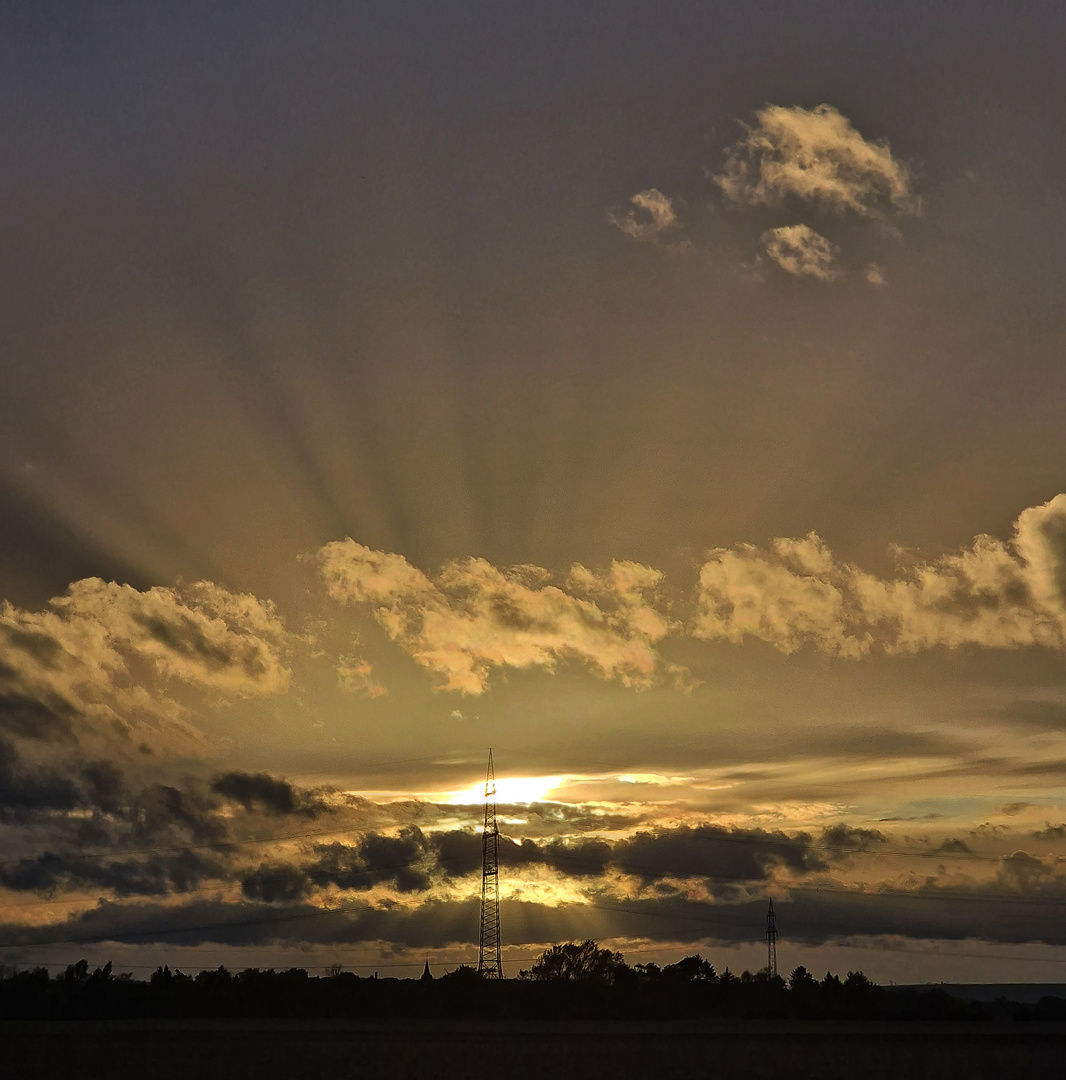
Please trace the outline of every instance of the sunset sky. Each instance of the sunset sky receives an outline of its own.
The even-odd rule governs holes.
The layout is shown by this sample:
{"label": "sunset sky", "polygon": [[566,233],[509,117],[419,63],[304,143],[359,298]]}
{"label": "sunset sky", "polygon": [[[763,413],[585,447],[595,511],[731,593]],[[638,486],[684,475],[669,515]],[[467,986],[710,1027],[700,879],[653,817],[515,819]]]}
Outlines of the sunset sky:
{"label": "sunset sky", "polygon": [[500,781],[502,935],[508,976],[553,942],[592,937],[641,964],[701,952],[721,970],[763,966],[766,898],[775,899],[781,967],[864,971],[877,981],[1066,981],[1066,137],[1066,9],[1060,3],[834,2],[276,2],[42,2],[0,5],[1,264],[0,286],[0,964],[67,964],[83,955],[144,978],[153,967],[342,966],[403,976],[477,961],[481,790],[490,745]]}

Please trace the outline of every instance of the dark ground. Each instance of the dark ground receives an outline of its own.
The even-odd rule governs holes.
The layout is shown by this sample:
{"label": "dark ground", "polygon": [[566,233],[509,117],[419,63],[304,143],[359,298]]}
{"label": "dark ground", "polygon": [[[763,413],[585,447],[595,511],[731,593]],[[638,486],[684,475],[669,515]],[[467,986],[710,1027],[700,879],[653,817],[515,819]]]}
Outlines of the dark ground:
{"label": "dark ground", "polygon": [[1065,1026],[924,1025],[731,1023],[718,1025],[560,1024],[393,1024],[361,1025],[355,1022],[261,1021],[1,1022],[3,1075],[26,1080],[130,1077],[191,1080],[275,1080],[405,1077],[434,1078],[550,1078],[556,1080],[630,1077],[673,1078],[716,1077],[725,1080],[883,1078],[1061,1078],[1066,1054]]}

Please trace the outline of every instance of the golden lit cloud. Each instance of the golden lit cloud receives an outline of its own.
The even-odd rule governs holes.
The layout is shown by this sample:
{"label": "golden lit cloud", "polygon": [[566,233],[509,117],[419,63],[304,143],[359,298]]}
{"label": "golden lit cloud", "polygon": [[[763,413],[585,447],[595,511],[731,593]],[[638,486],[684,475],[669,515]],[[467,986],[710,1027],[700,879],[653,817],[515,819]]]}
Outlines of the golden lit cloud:
{"label": "golden lit cloud", "polygon": [[737,203],[775,205],[790,196],[839,212],[849,211],[861,216],[875,216],[889,209],[907,213],[919,213],[922,205],[913,192],[911,174],[906,165],[894,158],[886,142],[866,140],[837,109],[824,103],[809,111],[799,106],[786,107],[769,105],[757,111],[755,124],[747,129],[746,135],[728,150],[723,173],[714,178],[726,197]]}
{"label": "golden lit cloud", "polygon": [[4,660],[0,680],[7,693],[20,695],[48,709],[84,734],[122,731],[149,743],[196,740],[172,691],[174,682],[196,690],[244,696],[273,695],[287,690],[292,676],[282,657],[289,639],[282,620],[270,603],[205,582],[177,588],[158,587],[145,591],[92,578],[75,582],[44,611],[27,611],[6,603],[0,608],[0,631]]}
{"label": "golden lit cloud", "polygon": [[337,670],[339,687],[343,692],[371,698],[381,697],[387,695],[387,688],[376,681],[373,677],[373,668],[369,662],[361,658],[341,657]]}
{"label": "golden lit cloud", "polygon": [[763,234],[762,241],[768,256],[785,271],[796,276],[812,276],[825,281],[831,281],[841,275],[835,264],[840,248],[804,223],[771,229]]}
{"label": "golden lit cloud", "polygon": [[899,577],[882,578],[837,560],[814,533],[801,540],[777,539],[764,551],[750,545],[714,550],[701,568],[693,635],[709,640],[761,639],[788,653],[807,643],[825,652],[854,658],[868,653],[875,644],[888,653],[907,653],[937,647],[958,648],[969,644],[1001,649],[1033,646],[1066,649],[1066,495],[1059,495],[1047,503],[1024,511],[1018,518],[1011,542],[979,535],[970,548],[902,569]]}
{"label": "golden lit cloud", "polygon": [[657,189],[652,188],[639,192],[631,197],[629,206],[623,210],[613,208],[607,212],[609,220],[631,239],[642,241],[656,241],[662,232],[677,223],[677,216],[672,200]]}
{"label": "golden lit cloud", "polygon": [[662,661],[655,645],[670,632],[673,624],[653,603],[662,574],[634,563],[618,562],[598,573],[576,565],[565,583],[554,585],[549,571],[531,565],[500,569],[480,558],[447,563],[433,580],[407,563],[403,556],[374,551],[349,539],[324,546],[316,556],[330,596],[335,600],[368,607],[389,636],[423,666],[440,678],[439,688],[478,695],[486,690],[492,668],[553,669],[565,659],[584,663],[597,674],[635,688],[648,687],[660,673],[682,674]]}

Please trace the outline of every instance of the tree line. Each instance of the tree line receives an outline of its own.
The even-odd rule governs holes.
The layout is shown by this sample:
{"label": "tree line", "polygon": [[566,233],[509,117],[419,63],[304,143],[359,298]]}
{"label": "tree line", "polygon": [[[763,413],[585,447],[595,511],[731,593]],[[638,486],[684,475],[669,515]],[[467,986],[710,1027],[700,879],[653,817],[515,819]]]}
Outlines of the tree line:
{"label": "tree line", "polygon": [[715,1017],[794,1020],[979,1020],[993,1018],[1066,1020],[1066,1000],[1048,997],[1034,1007],[1002,1002],[986,1004],[958,1000],[939,988],[887,988],[876,985],[859,971],[816,978],[800,965],[785,978],[771,977],[767,971],[732,973],[727,967],[719,973],[711,962],[696,953],[670,965],[626,964],[624,957],[589,940],[552,946],[514,980],[485,981],[475,969],[463,965],[433,980],[361,977],[336,967],[317,977],[298,967],[285,970],[251,968],[234,972],[222,967],[191,975],[162,965],[145,981],[114,971],[111,963],[92,969],[84,959],[53,976],[46,968],[0,970],[0,1019],[124,1019],[167,1017],[417,1018],[472,1016],[517,1019],[635,1019],[648,1021]]}

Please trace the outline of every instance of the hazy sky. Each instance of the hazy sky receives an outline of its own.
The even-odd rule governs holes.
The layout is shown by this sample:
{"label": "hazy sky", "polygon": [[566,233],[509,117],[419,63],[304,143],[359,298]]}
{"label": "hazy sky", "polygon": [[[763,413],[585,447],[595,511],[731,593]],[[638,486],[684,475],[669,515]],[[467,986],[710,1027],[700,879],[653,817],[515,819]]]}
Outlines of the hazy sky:
{"label": "hazy sky", "polygon": [[0,237],[0,963],[115,957],[117,968],[341,964],[402,974],[476,958],[481,779],[490,744],[501,776],[503,937],[509,974],[554,941],[595,936],[640,963],[700,951],[720,967],[759,967],[766,897],[776,900],[782,967],[862,968],[875,979],[1057,980],[1066,962],[1066,400],[1063,6],[1046,3],[829,3],[212,3],[191,1],[169,12],[134,2],[0,4]]}

